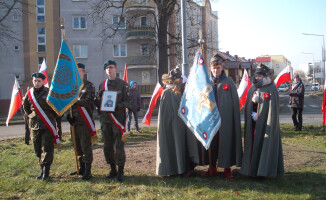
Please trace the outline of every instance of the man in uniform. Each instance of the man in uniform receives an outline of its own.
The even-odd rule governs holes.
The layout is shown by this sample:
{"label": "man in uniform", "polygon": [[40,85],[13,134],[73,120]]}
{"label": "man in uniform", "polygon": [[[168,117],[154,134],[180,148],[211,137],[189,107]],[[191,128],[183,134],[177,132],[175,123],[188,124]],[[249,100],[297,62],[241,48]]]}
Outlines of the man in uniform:
{"label": "man in uniform", "polygon": [[[129,89],[128,84],[124,81],[116,77],[116,70],[117,72],[116,62],[112,60],[108,60],[104,65],[104,69],[108,77],[99,87],[99,91],[97,97],[95,101],[96,106],[100,109],[101,100],[104,90],[116,91],[117,95],[115,111],[113,112],[109,112],[101,111],[100,115],[102,126],[102,131],[104,142],[104,149],[103,149],[107,164],[110,164],[111,170],[106,178],[115,178],[120,182],[122,181],[124,172],[125,159],[126,159],[124,147],[124,143],[122,140],[121,128],[124,129],[126,117],[125,108],[130,108],[130,104]],[[117,172],[116,165],[118,165],[118,170]]]}
{"label": "man in uniform", "polygon": [[[93,160],[92,145],[91,140],[93,132],[94,137],[97,131],[92,130],[91,125],[94,125],[93,117],[93,113],[95,93],[95,88],[93,84],[87,80],[83,79],[83,87],[80,93],[77,101],[72,107],[72,118],[69,113],[67,117],[70,124],[74,125],[75,135],[76,148],[79,159],[80,168],[79,169],[79,175],[83,175],[81,180],[88,180],[92,177],[91,172],[91,165]],[[83,78],[85,74],[85,65],[81,63],[77,64],[80,76]],[[70,175],[76,175],[78,171],[70,172]]]}
{"label": "man in uniform", "polygon": [[50,120],[46,122],[54,127],[56,114],[51,107],[47,104],[46,100],[48,95],[49,89],[43,86],[44,80],[46,76],[41,73],[32,73],[33,85],[34,87],[28,90],[23,100],[23,107],[24,111],[28,117],[29,121],[29,127],[31,131],[34,148],[36,155],[39,159],[41,169],[41,173],[37,177],[36,179],[49,180],[49,175],[50,167],[53,161],[54,149],[54,141],[58,141],[58,135],[49,129],[45,126],[44,118]]}

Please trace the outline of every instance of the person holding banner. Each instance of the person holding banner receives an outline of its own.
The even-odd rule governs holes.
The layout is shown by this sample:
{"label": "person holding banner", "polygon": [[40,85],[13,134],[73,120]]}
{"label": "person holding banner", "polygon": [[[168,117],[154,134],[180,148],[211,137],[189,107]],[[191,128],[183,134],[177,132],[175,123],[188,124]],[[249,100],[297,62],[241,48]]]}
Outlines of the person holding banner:
{"label": "person holding banner", "polygon": [[[24,111],[28,117],[29,121],[29,126],[31,131],[35,154],[39,159],[41,170],[40,174],[35,178],[45,180],[49,180],[50,167],[53,161],[54,151],[54,142],[59,142],[58,135],[53,132],[55,121],[56,114],[52,108],[48,105],[46,101],[49,90],[48,88],[43,86],[44,81],[45,77],[42,73],[32,73],[33,85],[34,87],[28,90],[23,100],[23,107]],[[52,129],[48,127],[53,127]]]}
{"label": "person holding banner", "polygon": [[[203,177],[207,177],[218,174],[216,166],[224,168],[224,173],[227,178],[233,178],[230,167],[234,165],[240,167],[242,159],[242,144],[241,123],[240,116],[239,99],[236,87],[232,79],[226,76],[224,69],[223,60],[217,55],[211,58],[210,64],[211,76],[215,98],[221,118],[221,126],[218,132],[214,137],[211,144],[211,165],[207,172],[201,175]],[[202,164],[208,165],[208,151],[203,148],[203,153]]]}
{"label": "person holding banner", "polygon": [[178,115],[178,110],[184,89],[184,86],[182,82],[181,72],[178,67],[168,73],[162,76],[162,82],[166,87],[161,96],[158,118],[157,143],[156,170],[156,174],[160,176],[181,175],[189,175],[190,170],[193,170],[196,164],[200,162],[195,160],[197,156],[193,153],[198,153],[197,147],[199,147],[197,140],[193,134],[189,132],[186,125]]}
{"label": "person holding banner", "polygon": [[246,176],[255,177],[273,177],[284,173],[284,167],[282,147],[280,131],[279,116],[279,96],[277,88],[269,76],[269,68],[261,63],[256,69],[255,74],[255,79],[248,93],[247,99],[245,106],[245,122],[244,145],[244,151],[241,170],[240,173]]}
{"label": "person holding banner", "polygon": [[[83,87],[76,103],[72,107],[72,117],[69,113],[67,116],[69,123],[74,127],[76,135],[75,136],[76,148],[78,156],[79,164],[79,175],[83,175],[81,180],[88,180],[92,177],[91,172],[91,166],[93,159],[92,145],[91,138],[96,136],[96,132],[95,125],[93,119],[93,113],[95,93],[95,87],[90,81],[83,79]],[[85,65],[81,63],[77,63],[78,71],[81,77],[83,78],[85,74]],[[76,175],[78,171],[70,172],[70,175]]]}
{"label": "person holding banner", "polygon": [[[116,61],[110,60],[104,63],[104,69],[109,79],[104,80],[100,85],[98,94],[95,100],[95,104],[100,110],[100,118],[102,125],[102,134],[104,141],[104,147],[103,149],[106,161],[111,167],[110,173],[105,177],[109,179],[116,178],[120,183],[123,179],[124,171],[124,167],[126,159],[124,147],[124,141],[122,141],[122,135],[126,133],[125,128],[126,114],[125,109],[130,107],[130,97],[129,88],[128,84],[124,81],[116,77],[117,67]],[[101,109],[101,103],[103,92],[108,90],[117,92],[116,104],[114,112],[105,111]],[[116,165],[118,165],[118,170],[117,172]]]}

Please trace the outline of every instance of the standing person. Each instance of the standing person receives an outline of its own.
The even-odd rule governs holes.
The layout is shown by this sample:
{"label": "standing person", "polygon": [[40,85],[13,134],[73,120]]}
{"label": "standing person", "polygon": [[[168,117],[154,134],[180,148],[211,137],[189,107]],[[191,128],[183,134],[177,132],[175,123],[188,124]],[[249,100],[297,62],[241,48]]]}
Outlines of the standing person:
{"label": "standing person", "polygon": [[[212,175],[217,175],[216,161],[218,167],[224,168],[224,173],[226,177],[230,179],[233,178],[230,167],[234,165],[240,167],[242,159],[242,142],[241,125],[239,104],[239,100],[236,87],[232,79],[226,76],[224,69],[223,61],[217,56],[212,57],[210,62],[211,80],[213,86],[215,98],[221,118],[221,126],[218,132],[214,137],[210,146],[211,150],[211,160],[212,166],[210,166],[212,173],[209,168],[206,173],[201,176],[204,177],[208,177]],[[203,155],[202,164],[209,165],[208,156],[208,151],[202,147]]]}
{"label": "standing person", "polygon": [[[116,62],[112,60],[108,60],[104,65],[104,69],[109,79],[104,80],[100,85],[98,94],[95,101],[95,104],[99,109],[100,107],[103,92],[108,90],[113,91],[117,91],[117,95],[115,111],[113,112],[100,111],[100,115],[102,126],[102,132],[104,140],[104,149],[103,149],[106,161],[110,165],[111,169],[110,173],[105,178],[116,178],[120,183],[123,179],[125,163],[126,159],[124,147],[124,143],[122,140],[122,135],[120,130],[124,128],[126,117],[125,109],[130,107],[130,99],[129,88],[128,84],[124,81],[116,77],[117,68]],[[116,165],[118,165],[118,170],[117,172]]]}
{"label": "standing person", "polygon": [[292,84],[292,89],[289,94],[290,98],[289,104],[290,104],[291,111],[293,123],[294,125],[295,131],[301,131],[302,129],[302,114],[304,103],[304,96],[305,88],[303,83],[298,74],[294,76],[294,81]]}
{"label": "standing person", "polygon": [[135,81],[131,81],[130,84],[130,95],[131,109],[128,110],[127,125],[127,129],[128,133],[130,131],[130,127],[132,118],[132,115],[134,115],[135,127],[135,129],[139,134],[140,132],[138,125],[138,111],[139,111],[141,106],[141,102],[140,95],[136,87],[137,87],[137,83]]}
{"label": "standing person", "polygon": [[160,176],[179,175],[188,175],[188,172],[194,168],[195,164],[198,164],[199,160],[193,152],[198,152],[198,145],[197,140],[189,130],[178,114],[178,110],[184,89],[184,87],[182,83],[181,72],[178,68],[175,68],[168,73],[162,76],[162,81],[166,88],[162,93],[159,108],[158,120],[157,141],[156,171],[156,174]]}
{"label": "standing person", "polygon": [[[50,167],[53,161],[54,149],[54,141],[57,142],[58,140],[58,136],[55,131],[55,121],[56,113],[52,109],[47,103],[46,100],[48,95],[49,89],[43,86],[44,80],[46,76],[41,73],[32,73],[33,85],[35,86],[28,90],[23,100],[23,108],[25,112],[29,119],[29,127],[31,131],[32,135],[34,148],[36,155],[39,159],[41,169],[41,173],[35,178],[45,180],[49,180],[49,175]],[[54,129],[47,129],[46,122],[50,128],[51,124]]]}
{"label": "standing person", "polygon": [[[77,152],[79,158],[78,158],[80,166],[79,171],[79,175],[83,175],[81,179],[84,180],[88,180],[92,177],[91,172],[91,167],[93,159],[92,144],[91,139],[93,135],[95,137],[96,132],[95,127],[93,130],[91,125],[95,126],[93,119],[93,113],[95,93],[95,87],[90,81],[83,79],[83,87],[80,93],[77,101],[72,107],[72,117],[68,113],[67,118],[71,125],[74,125],[75,135],[76,148]],[[77,63],[79,75],[83,78],[86,72],[85,69],[85,65],[81,63]],[[70,172],[70,175],[76,175],[78,171]]]}
{"label": "standing person", "polygon": [[241,170],[240,173],[246,176],[257,177],[274,177],[277,175],[284,173],[284,167],[282,147],[280,131],[279,116],[279,95],[276,86],[268,75],[269,73],[269,68],[262,64],[256,67],[254,83],[249,90],[245,107],[245,122],[244,145],[244,151]]}

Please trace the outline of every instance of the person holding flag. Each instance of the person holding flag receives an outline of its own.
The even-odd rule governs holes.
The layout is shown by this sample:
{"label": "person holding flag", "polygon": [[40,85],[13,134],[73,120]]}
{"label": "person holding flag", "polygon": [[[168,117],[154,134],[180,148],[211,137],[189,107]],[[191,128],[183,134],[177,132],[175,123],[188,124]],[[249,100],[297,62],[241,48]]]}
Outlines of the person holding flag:
{"label": "person holding flag", "polygon": [[[91,166],[93,159],[92,144],[91,140],[96,137],[96,133],[95,124],[93,119],[93,115],[95,92],[95,87],[90,81],[83,79],[83,87],[76,103],[72,107],[72,117],[69,113],[67,116],[69,122],[75,130],[76,136],[75,134],[76,146],[79,163],[79,175],[83,175],[81,180],[88,180],[92,177],[91,172]],[[85,73],[85,65],[81,63],[77,63],[78,71],[81,77],[84,77]],[[70,175],[76,175],[78,171],[70,172]]]}
{"label": "person holding flag", "polygon": [[[124,81],[116,77],[117,66],[116,62],[112,60],[108,60],[104,65],[104,69],[109,79],[104,80],[100,85],[98,94],[95,100],[95,105],[101,110],[101,103],[103,92],[108,90],[117,92],[116,106],[114,112],[100,111],[100,118],[102,125],[102,134],[104,141],[104,147],[103,149],[105,157],[107,163],[110,164],[111,170],[105,178],[116,178],[119,182],[123,181],[124,167],[126,159],[124,147],[124,142],[122,137],[126,132],[125,128],[126,114],[125,109],[130,107],[130,97],[129,88],[128,84]],[[117,172],[116,165],[118,165],[118,170]]]}
{"label": "person holding flag", "polygon": [[[223,168],[224,168],[224,173],[227,178],[233,178],[230,167],[234,165],[240,167],[242,160],[242,144],[241,123],[240,116],[239,99],[236,87],[232,79],[226,76],[223,61],[218,55],[213,56],[210,62],[211,78],[211,82],[213,86],[214,95],[221,118],[221,126],[218,132],[214,137],[211,144],[211,164],[210,169],[208,169],[206,173],[202,174],[202,177],[208,177],[213,175],[217,175],[217,166]],[[202,164],[206,165],[209,164],[208,151],[204,148],[202,149],[203,155]]]}
{"label": "person holding flag", "polygon": [[298,74],[294,76],[294,81],[292,85],[292,89],[289,94],[290,98],[289,104],[290,104],[292,118],[295,131],[301,131],[302,129],[302,113],[304,105],[304,98],[305,88],[303,83]]}
{"label": "person holding flag", "polygon": [[245,122],[244,145],[244,151],[240,173],[246,176],[255,177],[273,177],[284,173],[284,166],[279,119],[279,96],[277,88],[269,76],[269,68],[261,63],[256,69],[254,82],[248,93],[247,99],[245,106]]}
{"label": "person holding flag", "polygon": [[45,180],[49,180],[49,175],[50,167],[53,161],[54,149],[54,144],[59,144],[60,142],[59,138],[54,125],[55,121],[56,114],[52,108],[48,105],[46,101],[49,91],[49,89],[43,85],[45,77],[42,73],[33,73],[31,77],[32,77],[33,81],[33,87],[28,90],[23,100],[23,108],[25,113],[29,119],[29,125],[32,135],[34,148],[36,155],[39,159],[41,170],[40,174],[35,178]]}

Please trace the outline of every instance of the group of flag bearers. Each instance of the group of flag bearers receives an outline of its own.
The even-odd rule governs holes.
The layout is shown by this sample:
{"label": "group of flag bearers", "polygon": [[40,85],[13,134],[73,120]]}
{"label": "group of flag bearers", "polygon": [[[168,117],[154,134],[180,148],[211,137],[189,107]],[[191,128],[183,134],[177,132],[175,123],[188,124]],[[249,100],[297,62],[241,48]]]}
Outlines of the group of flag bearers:
{"label": "group of flag bearers", "polygon": [[[162,94],[159,110],[158,125],[157,154],[156,172],[158,176],[181,175],[189,175],[190,171],[194,169],[196,165],[209,165],[209,170],[200,176],[205,177],[218,175],[217,167],[224,168],[224,173],[227,178],[233,178],[231,166],[241,167],[240,173],[246,176],[257,177],[273,177],[284,173],[284,166],[279,121],[279,98],[276,86],[270,77],[268,67],[260,64],[256,69],[254,81],[248,92],[245,108],[244,152],[242,145],[242,141],[239,98],[236,87],[232,79],[227,77],[224,68],[223,60],[216,55],[210,61],[210,84],[204,83],[204,88],[200,89],[200,82],[205,79],[205,66],[201,55],[197,54],[185,88],[182,87],[181,70],[173,69],[167,74],[162,76],[162,80],[167,79],[166,87]],[[200,119],[200,115],[205,115],[204,120]],[[215,108],[219,109],[212,117]],[[214,100],[209,95],[212,91]],[[205,114],[204,109],[208,110],[208,115]],[[192,137],[192,131],[197,138]],[[207,131],[213,127],[211,132]],[[202,72],[203,76],[199,77]]]}
{"label": "group of flag bearers", "polygon": [[[152,102],[157,100],[161,96],[158,121],[156,171],[157,175],[163,176],[187,174],[198,165],[209,165],[209,170],[200,176],[205,177],[217,175],[217,168],[224,168],[224,173],[227,178],[232,178],[231,166],[241,167],[240,173],[246,176],[257,177],[273,177],[284,173],[284,167],[279,119],[279,97],[277,89],[269,74],[269,68],[264,65],[259,65],[256,69],[252,85],[247,83],[247,89],[243,89],[244,101],[240,96],[233,81],[225,75],[223,60],[215,55],[210,61],[210,80],[206,68],[205,63],[199,52],[196,57],[186,85],[183,84],[181,71],[177,68],[172,70],[167,74],[163,75],[162,80],[165,90],[160,85],[155,89],[149,109],[144,118],[143,123],[149,125],[153,109]],[[29,89],[21,102],[22,96],[17,81],[14,88],[12,100],[20,103],[11,103],[7,124],[22,103],[32,135],[35,154],[38,157],[41,171],[36,179],[49,180],[50,167],[53,161],[54,147],[61,143],[55,127],[55,116],[64,114],[70,106],[71,108],[67,118],[71,126],[77,162],[77,171],[71,172],[71,175],[82,175],[82,181],[92,178],[91,167],[93,159],[92,144],[96,139],[96,131],[93,117],[94,103],[100,111],[101,125],[105,158],[111,169],[106,178],[115,178],[119,181],[123,180],[126,157],[124,149],[124,144],[126,120],[126,108],[130,108],[130,96],[128,83],[116,77],[117,65],[115,61],[110,60],[103,65],[108,78],[101,83],[97,95],[94,86],[90,81],[80,79],[85,76],[85,65],[81,63],[75,64],[73,55],[61,53],[64,45],[62,44],[55,72],[50,90],[45,85],[46,76],[42,73],[32,73],[33,87]],[[116,106],[114,112],[106,112],[101,110],[101,103],[103,92],[109,90],[117,92]],[[244,142],[242,142],[240,111],[244,106],[245,116]],[[72,66],[78,66],[78,76],[74,77],[77,72],[67,72],[65,68],[68,60]],[[66,100],[70,98],[63,107],[61,99]],[[71,91],[66,87],[71,83]],[[73,76],[68,80],[64,79],[68,76]],[[59,89],[65,90],[60,95]],[[244,76],[248,79],[246,72]]]}

